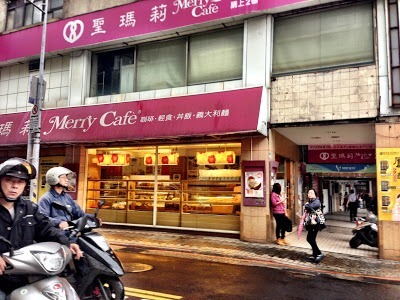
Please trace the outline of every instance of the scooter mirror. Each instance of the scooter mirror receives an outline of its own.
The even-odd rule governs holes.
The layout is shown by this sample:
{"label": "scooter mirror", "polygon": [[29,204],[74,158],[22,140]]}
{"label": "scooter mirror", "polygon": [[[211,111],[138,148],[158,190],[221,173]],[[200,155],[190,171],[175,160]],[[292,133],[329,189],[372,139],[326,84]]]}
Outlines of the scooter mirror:
{"label": "scooter mirror", "polygon": [[104,205],[105,201],[106,200],[100,200],[98,203],[98,208],[100,208]]}
{"label": "scooter mirror", "polygon": [[84,216],[82,217],[77,220],[76,227],[77,231],[80,232],[84,229],[87,223],[87,216]]}

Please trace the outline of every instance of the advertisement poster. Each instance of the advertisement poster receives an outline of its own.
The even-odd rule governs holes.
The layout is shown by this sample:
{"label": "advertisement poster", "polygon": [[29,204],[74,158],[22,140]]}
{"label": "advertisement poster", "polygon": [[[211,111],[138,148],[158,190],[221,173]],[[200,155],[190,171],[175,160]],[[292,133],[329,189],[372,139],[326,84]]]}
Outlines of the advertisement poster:
{"label": "advertisement poster", "polygon": [[64,164],[65,157],[63,156],[51,156],[47,157],[41,157],[40,159],[39,172],[38,180],[39,190],[39,197],[38,199],[48,190],[50,186],[46,185],[46,174],[48,170],[54,167],[61,166]]}
{"label": "advertisement poster", "polygon": [[377,186],[378,214],[380,220],[387,220],[400,221],[400,152],[400,148],[377,148]]}
{"label": "advertisement poster", "polygon": [[245,183],[246,181],[245,197],[250,198],[263,198],[263,192],[264,188],[263,187],[263,183],[264,179],[262,171],[252,171],[250,172],[245,172]]}

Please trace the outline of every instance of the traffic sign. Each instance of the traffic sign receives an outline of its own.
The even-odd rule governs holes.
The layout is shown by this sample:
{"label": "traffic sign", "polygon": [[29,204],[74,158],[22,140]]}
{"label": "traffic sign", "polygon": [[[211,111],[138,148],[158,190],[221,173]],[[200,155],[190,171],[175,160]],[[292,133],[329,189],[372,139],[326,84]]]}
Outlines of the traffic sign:
{"label": "traffic sign", "polygon": [[31,112],[31,117],[34,116],[36,116],[38,113],[38,107],[35,103],[35,105],[33,105]]}

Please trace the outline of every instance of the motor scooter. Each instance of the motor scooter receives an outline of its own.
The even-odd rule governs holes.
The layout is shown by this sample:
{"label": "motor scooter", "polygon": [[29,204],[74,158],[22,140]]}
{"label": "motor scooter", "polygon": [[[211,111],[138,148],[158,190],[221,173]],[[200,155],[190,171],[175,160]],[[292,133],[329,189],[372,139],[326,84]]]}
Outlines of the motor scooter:
{"label": "motor scooter", "polygon": [[[85,216],[69,223],[70,226],[66,229],[70,233],[70,238],[75,239],[85,255],[78,261],[74,261],[75,272],[72,280],[70,279],[72,285],[73,285],[81,299],[102,299],[106,300],[110,299],[121,300],[125,299],[124,286],[120,279],[125,273],[122,264],[112,249],[103,235],[97,232],[92,231],[92,229],[100,227],[101,223],[97,217],[99,210],[105,201],[99,201],[93,218],[91,219]],[[67,207],[55,201],[52,204],[55,208],[63,210],[70,214]],[[83,222],[86,226],[77,226]]]}
{"label": "motor scooter", "polygon": [[352,230],[353,236],[349,242],[350,248],[356,248],[362,244],[368,245],[372,247],[378,247],[378,227],[376,223],[377,219],[373,213],[371,213],[365,218],[357,218],[356,223],[356,227]]}
{"label": "motor scooter", "polygon": [[63,272],[67,265],[72,259],[72,253],[68,247],[55,242],[45,242],[33,244],[16,250],[14,250],[10,241],[0,235],[0,241],[7,244],[9,248],[9,252],[3,253],[2,257],[6,263],[6,268],[2,276],[13,275],[20,275],[25,276],[28,280],[28,284],[16,289],[6,296],[6,300],[28,300],[32,299],[39,300],[75,300],[79,299],[77,293],[67,280],[57,275]]}

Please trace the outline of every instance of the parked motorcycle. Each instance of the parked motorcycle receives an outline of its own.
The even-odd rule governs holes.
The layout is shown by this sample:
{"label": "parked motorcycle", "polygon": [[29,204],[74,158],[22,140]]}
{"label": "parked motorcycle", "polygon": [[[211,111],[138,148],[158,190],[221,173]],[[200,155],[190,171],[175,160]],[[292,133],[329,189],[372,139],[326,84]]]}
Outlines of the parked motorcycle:
{"label": "parked motorcycle", "polygon": [[80,299],[74,289],[66,279],[58,276],[72,259],[72,253],[68,247],[55,242],[45,242],[33,244],[16,250],[14,250],[10,241],[0,235],[0,241],[6,243],[9,247],[9,252],[1,254],[7,265],[3,276],[12,275],[22,275],[27,277],[29,284],[14,290],[11,294],[6,296],[6,300],[26,300],[30,299],[41,300],[49,299],[56,300],[61,300]]}
{"label": "parked motorcycle", "polygon": [[[92,231],[92,229],[100,227],[101,223],[97,217],[99,210],[105,201],[99,201],[93,219],[90,219],[85,216],[69,223],[68,229],[71,238],[76,238],[77,242],[84,254],[84,255],[79,261],[75,261],[75,270],[73,282],[71,282],[81,299],[102,299],[106,300],[110,299],[123,300],[125,296],[124,290],[124,286],[120,279],[125,273],[122,264],[108,243],[104,236],[97,232]],[[69,213],[67,207],[54,201],[52,204],[55,208],[64,210]],[[85,224],[85,226],[80,225]]]}
{"label": "parked motorcycle", "polygon": [[356,248],[362,244],[368,245],[372,247],[378,247],[378,227],[376,223],[377,218],[372,212],[365,218],[357,218],[356,223],[356,228],[353,229],[352,232],[354,235],[349,242],[350,248]]}

